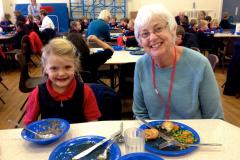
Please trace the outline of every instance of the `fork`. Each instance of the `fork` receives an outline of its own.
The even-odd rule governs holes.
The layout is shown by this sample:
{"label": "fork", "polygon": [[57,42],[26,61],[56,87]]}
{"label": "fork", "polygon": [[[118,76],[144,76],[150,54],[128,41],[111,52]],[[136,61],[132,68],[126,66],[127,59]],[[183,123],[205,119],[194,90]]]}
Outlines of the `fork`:
{"label": "fork", "polygon": [[124,142],[123,129],[123,122],[121,122],[120,127],[120,131],[121,131],[119,136],[117,137],[116,141],[119,143],[123,143]]}
{"label": "fork", "polygon": [[120,135],[118,136],[113,138],[109,143],[103,153],[98,155],[97,160],[106,160],[107,158],[107,154],[111,146],[114,144],[115,140],[117,140],[118,139]]}

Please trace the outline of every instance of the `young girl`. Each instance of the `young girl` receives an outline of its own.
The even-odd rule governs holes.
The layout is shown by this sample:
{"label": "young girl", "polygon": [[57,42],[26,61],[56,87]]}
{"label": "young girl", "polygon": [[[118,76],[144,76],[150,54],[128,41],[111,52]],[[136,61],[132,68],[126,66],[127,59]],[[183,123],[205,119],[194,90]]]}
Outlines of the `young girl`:
{"label": "young girl", "polygon": [[91,121],[97,120],[101,115],[93,92],[89,86],[80,82],[75,74],[79,72],[79,59],[76,54],[76,50],[72,43],[67,40],[59,38],[57,38],[50,41],[42,50],[43,51],[42,58],[43,71],[48,77],[47,82],[36,87],[29,96],[27,107],[26,114],[24,118],[24,126],[32,122],[37,120],[39,115],[41,115],[41,118],[49,118],[53,117],[62,118],[72,123]]}

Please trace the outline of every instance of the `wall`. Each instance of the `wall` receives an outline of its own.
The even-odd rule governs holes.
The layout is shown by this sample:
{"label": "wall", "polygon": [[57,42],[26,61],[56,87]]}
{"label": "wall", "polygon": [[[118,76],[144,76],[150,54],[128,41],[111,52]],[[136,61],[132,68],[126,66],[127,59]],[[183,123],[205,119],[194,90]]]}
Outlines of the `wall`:
{"label": "wall", "polygon": [[208,0],[210,1],[202,0],[150,0],[140,0],[142,1],[136,0],[128,0],[128,11],[130,14],[130,11],[136,11],[142,6],[147,4],[158,3],[162,3],[174,14],[172,15],[177,15],[179,11],[193,10],[193,2],[195,2],[195,9],[198,10],[213,10],[214,12],[213,16],[219,19],[221,18],[222,6],[223,0]]}
{"label": "wall", "polygon": [[[146,4],[154,3],[158,3],[160,2],[164,4],[174,15],[177,15],[179,11],[188,10],[194,9],[193,8],[193,2],[195,1],[197,11],[198,10],[203,10],[207,9],[208,10],[212,10],[216,11],[214,16],[220,19],[221,17],[222,8],[223,0],[208,0],[206,4],[206,0],[127,0],[128,4],[128,9],[127,9],[129,17],[131,11],[136,11],[142,6]],[[20,3],[28,3],[31,1],[29,0],[0,0],[4,2],[4,11],[7,12],[12,11],[11,6],[11,4]],[[69,3],[69,0],[37,0],[38,3],[54,3],[58,2],[59,3],[63,2],[65,3]]]}

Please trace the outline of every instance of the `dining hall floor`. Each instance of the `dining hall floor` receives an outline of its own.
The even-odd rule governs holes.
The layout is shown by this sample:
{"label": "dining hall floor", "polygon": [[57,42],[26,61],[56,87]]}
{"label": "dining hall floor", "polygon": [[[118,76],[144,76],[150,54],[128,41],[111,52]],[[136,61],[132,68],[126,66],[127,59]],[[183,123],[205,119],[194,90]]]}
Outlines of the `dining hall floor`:
{"label": "dining hall floor", "polygon": [[[3,104],[0,100],[0,129],[14,128],[14,125],[8,123],[9,118],[11,120],[18,121],[18,120],[21,116],[23,112],[19,110],[26,99],[28,94],[21,93],[18,88],[19,79],[20,73],[18,69],[11,69],[13,70],[6,71],[2,73],[1,74],[3,79],[3,83],[10,89],[6,90],[0,83],[0,97],[4,100],[6,104]],[[221,69],[217,67],[215,73],[216,78],[221,92],[221,96],[224,109],[225,119],[228,122],[239,127],[240,127],[240,98],[232,97],[234,96],[226,96],[222,94],[223,88],[221,88],[221,85],[225,82],[226,74],[226,70],[224,74]],[[127,99],[129,100],[123,100],[123,119],[132,119],[131,107],[132,103],[132,99]],[[41,68],[32,66],[30,69],[30,74],[34,76],[39,75],[40,75],[41,71]],[[109,83],[109,81],[105,82]]]}

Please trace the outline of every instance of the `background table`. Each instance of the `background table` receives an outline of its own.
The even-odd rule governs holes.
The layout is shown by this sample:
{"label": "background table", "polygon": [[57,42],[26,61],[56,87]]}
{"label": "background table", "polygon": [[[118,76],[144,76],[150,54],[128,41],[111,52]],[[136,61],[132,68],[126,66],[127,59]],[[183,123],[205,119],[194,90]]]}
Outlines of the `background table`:
{"label": "background table", "polygon": [[[97,122],[92,122],[86,123],[72,124],[70,129],[67,135],[58,141],[52,144],[48,145],[39,145],[33,144],[22,139],[20,134],[22,129],[16,129],[0,130],[0,159],[3,160],[42,160],[47,160],[50,154],[56,146],[66,140],[80,136],[88,135],[92,135],[109,136],[114,132],[119,129],[120,121],[101,121]],[[184,156],[176,157],[169,157],[161,156],[166,160],[176,160],[180,159],[189,160],[238,160],[240,156],[239,148],[240,144],[240,128],[239,128],[221,120],[178,120],[177,121],[185,124],[191,127],[199,133],[201,143],[220,143],[224,146],[216,148],[204,147],[200,147],[195,151],[191,153]],[[139,121],[123,121],[124,129],[131,127],[140,127]],[[125,153],[124,144],[121,144],[120,146],[123,156]]]}

